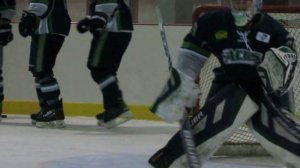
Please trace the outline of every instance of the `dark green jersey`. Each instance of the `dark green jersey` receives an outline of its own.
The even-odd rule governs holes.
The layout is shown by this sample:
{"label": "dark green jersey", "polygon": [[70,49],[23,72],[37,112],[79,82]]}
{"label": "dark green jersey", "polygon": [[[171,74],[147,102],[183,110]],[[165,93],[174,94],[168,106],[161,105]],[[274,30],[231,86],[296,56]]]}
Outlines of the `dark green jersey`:
{"label": "dark green jersey", "polygon": [[133,29],[132,18],[130,10],[123,0],[91,0],[90,6],[91,12],[92,10],[91,14],[105,15],[104,19],[105,18],[107,18],[106,30],[112,32],[131,32]]}
{"label": "dark green jersey", "polygon": [[219,58],[221,62],[224,62],[222,57],[225,49],[245,49],[250,51],[254,51],[263,54],[271,47],[276,47],[282,46],[291,45],[290,42],[294,40],[289,33],[279,22],[275,20],[270,16],[264,13],[261,13],[255,16],[254,20],[254,24],[251,28],[244,30],[237,27],[234,22],[234,19],[230,11],[223,10],[207,13],[200,17],[197,22],[193,27],[191,31],[185,38],[183,47],[188,47],[195,46],[191,49],[201,54],[208,56],[211,52]]}
{"label": "dark green jersey", "polygon": [[56,34],[67,35],[69,34],[71,21],[67,8],[67,4],[66,0],[30,0],[28,11],[37,15],[40,19],[38,24],[37,25],[37,34]]}
{"label": "dark green jersey", "polygon": [[16,4],[15,0],[0,0],[0,18],[2,18],[10,20],[13,18],[16,12],[15,7],[16,9]]}
{"label": "dark green jersey", "polygon": [[182,49],[190,50],[203,56],[208,57],[211,53],[216,56],[223,67],[232,74],[236,74],[240,75],[251,74],[252,72],[256,72],[255,66],[259,64],[263,59],[266,52],[272,47],[277,48],[281,46],[288,46],[293,49],[294,39],[286,29],[281,24],[266,13],[260,13],[254,16],[252,24],[253,24],[250,28],[244,29],[239,28],[235,25],[233,16],[229,10],[222,10],[220,11],[215,11],[209,12],[199,17],[198,21],[194,24],[190,33],[185,38],[182,47]]}

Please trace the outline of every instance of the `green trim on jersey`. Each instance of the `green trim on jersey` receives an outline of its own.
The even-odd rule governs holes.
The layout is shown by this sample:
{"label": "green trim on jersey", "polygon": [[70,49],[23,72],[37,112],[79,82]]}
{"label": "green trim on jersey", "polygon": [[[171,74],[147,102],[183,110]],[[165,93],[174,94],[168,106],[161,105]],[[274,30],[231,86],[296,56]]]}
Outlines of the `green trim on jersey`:
{"label": "green trim on jersey", "polygon": [[43,66],[43,64],[44,60],[43,62],[45,52],[46,40],[47,35],[45,34],[41,35],[40,34],[38,41],[39,41],[38,43],[37,52],[36,67],[36,72],[41,72],[43,69],[44,64]]}
{"label": "green trim on jersey", "polygon": [[49,4],[49,0],[30,0],[30,3],[40,3],[44,4],[48,6]]}
{"label": "green trim on jersey", "polygon": [[95,54],[97,55],[93,56],[94,59],[92,61],[92,67],[97,67],[101,59],[101,56],[105,55],[103,54],[103,50],[105,46],[106,42],[107,44],[107,40],[109,33],[110,32],[104,32],[100,35],[102,36],[98,39],[97,46],[94,53]]}
{"label": "green trim on jersey", "polygon": [[115,18],[116,16],[116,21],[118,29],[119,30],[123,28],[121,23],[122,23],[121,21],[121,17],[119,12],[117,12]]}
{"label": "green trim on jersey", "polygon": [[54,32],[53,27],[53,18],[51,14],[47,19],[48,29],[49,32]]}
{"label": "green trim on jersey", "polygon": [[182,48],[190,50],[200,54],[204,56],[209,57],[209,56],[211,53],[206,50],[205,50],[194,44],[192,42],[184,41],[181,47]]}
{"label": "green trim on jersey", "polygon": [[70,30],[70,26],[71,22],[69,14],[68,15],[66,0],[30,0],[30,3],[36,5],[37,9],[33,8],[32,10],[33,14],[34,12],[40,10],[37,8],[43,8],[43,6],[47,6],[48,7],[44,14],[42,15],[43,19],[38,19],[36,27],[36,31],[35,33],[36,35],[47,34],[59,34],[67,36],[69,34]]}

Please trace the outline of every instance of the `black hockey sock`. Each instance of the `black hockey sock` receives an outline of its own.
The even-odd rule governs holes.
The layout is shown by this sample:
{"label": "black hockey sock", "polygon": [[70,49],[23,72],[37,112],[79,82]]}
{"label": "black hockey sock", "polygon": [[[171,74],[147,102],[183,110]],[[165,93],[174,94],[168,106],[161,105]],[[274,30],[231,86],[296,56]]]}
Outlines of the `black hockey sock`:
{"label": "black hockey sock", "polygon": [[102,87],[103,99],[104,107],[105,109],[114,108],[121,108],[125,106],[125,104],[123,100],[122,93],[122,92],[119,88],[117,81],[116,81],[103,88]]}
{"label": "black hockey sock", "polygon": [[46,101],[43,96],[40,86],[40,85],[36,80],[35,86],[36,84],[36,91],[39,102],[39,105],[41,109],[46,109],[47,108],[47,104]]}
{"label": "black hockey sock", "polygon": [[38,82],[40,86],[40,89],[36,91],[39,95],[40,94],[39,98],[41,106],[46,106],[51,109],[57,108],[57,105],[60,100],[59,101],[60,89],[57,80],[53,77],[48,77],[40,79],[39,78]]}

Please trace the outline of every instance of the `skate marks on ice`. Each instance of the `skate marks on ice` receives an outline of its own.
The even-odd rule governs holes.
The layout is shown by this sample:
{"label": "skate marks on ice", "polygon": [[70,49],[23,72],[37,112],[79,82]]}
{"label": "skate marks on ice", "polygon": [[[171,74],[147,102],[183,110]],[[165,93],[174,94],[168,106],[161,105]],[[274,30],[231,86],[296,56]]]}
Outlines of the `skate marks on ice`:
{"label": "skate marks on ice", "polygon": [[119,154],[115,154],[107,153],[108,154],[90,155],[89,155],[78,157],[67,158],[63,160],[59,160],[46,163],[43,167],[44,168],[148,168],[147,165],[147,156],[140,155],[122,154],[124,155]]}
{"label": "skate marks on ice", "polygon": [[[77,157],[67,158],[62,160],[58,160],[45,163],[42,168],[101,168],[149,168],[147,161],[150,156],[139,154],[116,154],[108,153],[106,154],[92,155],[88,155]],[[201,168],[283,168],[282,166],[278,166],[278,164],[274,163],[272,165],[272,159],[262,159],[257,158],[251,159],[247,162],[243,164],[241,160],[239,163],[228,163],[231,161],[227,158],[223,163],[223,159],[213,159],[206,164]],[[267,163],[262,163],[266,160],[267,160]],[[234,158],[233,161],[237,161]],[[257,161],[255,164],[255,160]]]}

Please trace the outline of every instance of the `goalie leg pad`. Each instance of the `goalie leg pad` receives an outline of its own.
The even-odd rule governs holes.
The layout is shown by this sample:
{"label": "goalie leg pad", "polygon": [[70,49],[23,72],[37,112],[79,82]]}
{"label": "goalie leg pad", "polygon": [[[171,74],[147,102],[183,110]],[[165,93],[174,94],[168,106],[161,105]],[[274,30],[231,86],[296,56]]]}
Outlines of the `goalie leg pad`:
{"label": "goalie leg pad", "polygon": [[260,111],[254,115],[251,119],[247,124],[257,139],[266,150],[270,152],[271,155],[280,160],[286,165],[292,168],[300,166],[300,126],[298,125],[284,114],[271,100],[265,92],[263,97]]}
{"label": "goalie leg pad", "polygon": [[[197,151],[200,155],[200,162],[203,163],[219,148],[234,131],[238,129],[240,125],[244,123],[258,110],[258,106],[253,101],[246,93],[245,91],[235,84],[229,84],[219,91],[215,93],[213,97],[207,101],[199,113],[195,114],[190,120],[191,124]],[[182,144],[180,135],[180,131],[170,139],[167,145],[150,158],[149,163],[158,167],[161,165],[166,168],[171,168],[184,167],[188,165],[185,153],[183,147],[178,144]]]}

